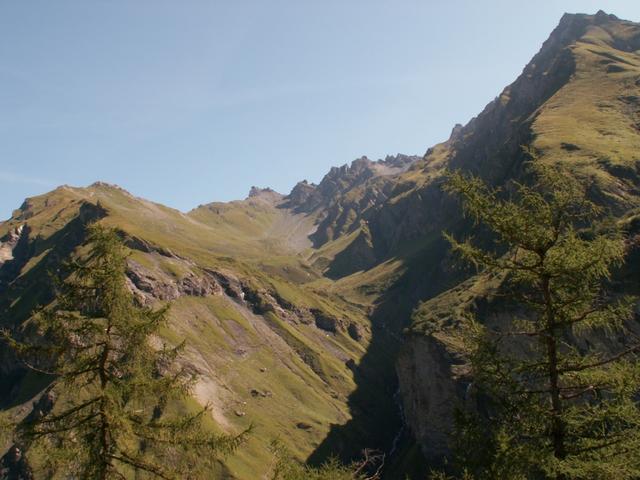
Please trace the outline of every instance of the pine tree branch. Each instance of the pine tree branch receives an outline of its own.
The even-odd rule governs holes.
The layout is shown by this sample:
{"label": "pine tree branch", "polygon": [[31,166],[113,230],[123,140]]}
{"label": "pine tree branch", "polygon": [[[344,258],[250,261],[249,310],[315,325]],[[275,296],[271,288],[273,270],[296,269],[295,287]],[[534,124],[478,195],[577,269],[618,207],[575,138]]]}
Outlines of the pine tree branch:
{"label": "pine tree branch", "polygon": [[49,436],[54,434],[67,432],[76,429],[81,426],[85,424],[90,420],[99,416],[98,411],[96,413],[89,415],[74,423],[63,427],[57,428],[52,428],[42,429],[36,428],[31,435],[35,438],[40,438],[45,436]]}
{"label": "pine tree branch", "polygon": [[108,454],[107,456],[112,459],[129,465],[137,469],[145,471],[151,473],[164,480],[173,480],[173,478],[166,475],[163,470],[159,467],[149,463],[134,459],[130,457],[122,452],[120,452],[120,455]]}
{"label": "pine tree branch", "polygon": [[580,454],[592,451],[599,450],[612,446],[617,445],[626,441],[626,437],[621,437],[621,438],[597,445],[595,445],[578,449],[572,449],[570,453],[576,454]]}
{"label": "pine tree branch", "polygon": [[606,359],[588,364],[566,366],[560,369],[560,373],[566,373],[582,371],[606,365],[621,359],[626,356],[640,351],[640,345],[636,345],[615,355],[611,356]]}
{"label": "pine tree branch", "polygon": [[90,406],[100,400],[100,396],[90,400],[73,408],[69,409],[62,413],[57,415],[50,415],[40,421],[39,423],[55,423],[60,421]]}

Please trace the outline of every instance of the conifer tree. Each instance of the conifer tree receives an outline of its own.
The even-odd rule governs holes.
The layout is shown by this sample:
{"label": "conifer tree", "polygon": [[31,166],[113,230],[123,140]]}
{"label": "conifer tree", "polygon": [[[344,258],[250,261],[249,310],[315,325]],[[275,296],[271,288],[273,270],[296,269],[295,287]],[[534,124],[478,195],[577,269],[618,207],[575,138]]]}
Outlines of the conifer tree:
{"label": "conifer tree", "polygon": [[274,461],[269,476],[270,480],[380,480],[384,463],[384,455],[377,451],[364,449],[362,460],[348,465],[342,464],[335,458],[331,458],[318,467],[303,464],[294,459],[289,450],[280,441],[273,441],[270,448],[274,456]]}
{"label": "conifer tree", "polygon": [[617,227],[602,221],[603,211],[588,199],[585,188],[566,171],[537,163],[531,167],[534,180],[531,186],[516,183],[512,193],[489,188],[479,178],[467,177],[457,172],[449,175],[446,190],[460,197],[466,213],[489,230],[497,245],[488,249],[469,239],[461,242],[446,234],[454,251],[479,268],[484,275],[493,275],[503,279],[502,294],[514,313],[507,325],[483,325],[473,318],[469,318],[468,345],[475,388],[481,401],[480,413],[460,410],[455,438],[461,463],[479,478],[526,479],[623,479],[640,478],[640,413],[638,395],[640,385],[639,342],[633,331],[632,299],[617,295],[611,284],[611,271],[624,262],[625,240]]}
{"label": "conifer tree", "polygon": [[22,343],[15,340],[6,332],[2,335],[30,368],[53,375],[58,400],[51,413],[22,424],[17,433],[20,443],[36,449],[45,456],[42,474],[49,478],[107,479],[116,478],[198,478],[197,469],[212,467],[216,456],[232,451],[243,438],[213,435],[204,425],[209,408],[199,409],[193,413],[183,413],[194,378],[177,360],[183,348],[164,346],[158,336],[159,329],[167,322],[167,307],[155,309],[138,306],[127,287],[125,275],[127,251],[116,231],[95,224],[89,229],[88,251],[70,264],[66,278],[58,282],[58,291],[54,303],[34,316],[33,325],[41,340],[36,343]]}

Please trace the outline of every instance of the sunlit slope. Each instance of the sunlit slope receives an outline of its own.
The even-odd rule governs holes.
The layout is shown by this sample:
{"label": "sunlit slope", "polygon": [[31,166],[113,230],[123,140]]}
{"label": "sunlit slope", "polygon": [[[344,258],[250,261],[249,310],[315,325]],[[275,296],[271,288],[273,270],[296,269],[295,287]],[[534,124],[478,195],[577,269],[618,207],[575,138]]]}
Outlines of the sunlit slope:
{"label": "sunlit slope", "polygon": [[[225,215],[216,215],[205,206],[186,214],[174,209],[135,196],[116,186],[98,182],[86,188],[63,186],[47,194],[27,199],[21,209],[17,210],[12,218],[0,225],[0,235],[26,220],[35,233],[45,235],[56,231],[69,217],[73,216],[82,202],[98,205],[109,213],[107,222],[124,227],[130,234],[169,249],[198,256],[224,256],[254,259],[273,254],[290,254],[293,250],[291,245],[300,242],[299,249],[308,245],[298,239],[279,242],[275,239],[281,236],[285,238],[294,236],[296,232],[294,216],[284,209],[279,209],[272,203],[250,198],[244,201],[221,204],[216,210],[224,209]],[[305,238],[312,226],[305,224],[297,237]]]}
{"label": "sunlit slope", "polygon": [[622,210],[639,204],[637,189],[640,182],[640,71],[640,25],[603,17],[601,21],[588,26],[583,36],[570,47],[576,65],[575,72],[570,81],[543,105],[532,126],[535,140],[533,146],[545,160],[564,163],[570,166],[586,178],[595,180],[601,192],[607,197],[602,200]]}
{"label": "sunlit slope", "polygon": [[[301,284],[318,275],[294,254],[289,242],[265,244],[264,239],[284,238],[293,231],[291,216],[266,205],[272,221],[264,225],[264,236],[236,232],[243,221],[222,226],[204,222],[158,204],[137,198],[114,186],[96,184],[86,189],[63,187],[45,195],[28,199],[9,221],[1,224],[0,238],[19,228],[20,238],[13,251],[15,257],[0,267],[3,277],[0,299],[3,326],[13,326],[27,319],[32,307],[49,302],[47,274],[79,251],[85,225],[94,220],[119,229],[131,250],[128,273],[130,288],[139,301],[153,306],[171,302],[171,324],[163,333],[165,340],[174,343],[187,340],[186,362],[201,376],[193,395],[200,404],[211,404],[214,422],[221,430],[237,433],[251,424],[256,428],[241,453],[224,461],[240,479],[253,479],[270,465],[269,443],[277,437],[284,441],[298,458],[305,459],[323,439],[331,425],[347,422],[351,415],[346,400],[354,387],[353,372],[366,349],[370,337],[367,316],[362,308],[323,290]],[[262,205],[243,205],[239,202],[231,208],[257,214]],[[7,373],[20,365],[4,363]]]}
{"label": "sunlit slope", "polygon": [[285,207],[285,197],[269,189],[261,190],[254,188],[245,200],[224,203],[220,202],[200,206],[188,213],[189,217],[217,230],[228,240],[247,239],[258,245],[262,253],[281,254],[289,254],[296,253],[311,246],[310,236],[315,230],[315,215],[302,213],[296,213]]}

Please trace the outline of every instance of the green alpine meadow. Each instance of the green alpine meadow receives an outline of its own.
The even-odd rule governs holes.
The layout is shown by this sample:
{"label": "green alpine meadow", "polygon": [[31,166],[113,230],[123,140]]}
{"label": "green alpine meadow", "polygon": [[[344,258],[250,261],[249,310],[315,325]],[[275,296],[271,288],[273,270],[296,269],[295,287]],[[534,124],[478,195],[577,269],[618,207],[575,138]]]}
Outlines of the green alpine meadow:
{"label": "green alpine meadow", "polygon": [[[185,211],[142,198],[111,182],[98,181],[85,187],[36,185],[44,193],[26,198],[0,226],[0,480],[162,479],[287,480],[640,480],[640,24],[600,10],[594,14],[565,14],[519,75],[465,125],[447,125],[448,140],[423,147],[424,156],[398,153],[374,161],[365,156],[329,170],[318,183],[300,181],[287,193],[253,186],[245,199],[201,204]],[[253,97],[223,103],[227,123],[234,123],[234,109]],[[210,197],[229,180],[222,174],[207,181]],[[165,175],[180,177],[181,157]],[[264,169],[286,171],[277,162]],[[178,129],[192,143],[193,133]],[[64,167],[56,177],[65,182]]]}

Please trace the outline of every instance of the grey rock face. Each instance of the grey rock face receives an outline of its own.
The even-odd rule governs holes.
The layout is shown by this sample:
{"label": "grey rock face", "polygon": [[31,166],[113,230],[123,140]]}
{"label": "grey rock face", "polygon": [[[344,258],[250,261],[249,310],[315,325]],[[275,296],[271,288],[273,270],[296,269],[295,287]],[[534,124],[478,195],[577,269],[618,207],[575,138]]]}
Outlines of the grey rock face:
{"label": "grey rock face", "polygon": [[14,259],[13,254],[14,250],[18,244],[22,236],[25,231],[25,225],[21,225],[10,231],[5,237],[0,240],[0,267],[5,263]]}
{"label": "grey rock face", "polygon": [[348,333],[351,338],[359,342],[362,338],[362,334],[357,324],[353,322],[350,322],[347,328]]}
{"label": "grey rock face", "polygon": [[312,309],[311,311],[315,319],[315,323],[316,327],[322,330],[333,333],[337,333],[341,322],[337,318],[327,314],[317,309]]}
{"label": "grey rock face", "polygon": [[412,336],[407,341],[397,362],[397,371],[406,424],[419,444],[426,459],[435,464],[442,462],[449,454],[449,436],[453,428],[455,407],[464,400],[469,383],[463,368],[457,368],[464,363],[455,354],[434,336]]}
{"label": "grey rock face", "polygon": [[190,272],[181,278],[177,279],[161,273],[149,271],[134,261],[129,261],[127,271],[127,281],[129,288],[143,305],[152,304],[156,300],[167,301],[176,299],[183,296],[200,296],[217,295],[222,293],[222,287],[214,276],[206,272],[199,274]]}

